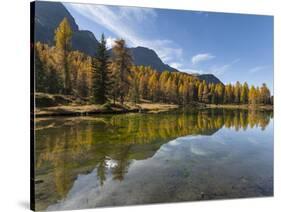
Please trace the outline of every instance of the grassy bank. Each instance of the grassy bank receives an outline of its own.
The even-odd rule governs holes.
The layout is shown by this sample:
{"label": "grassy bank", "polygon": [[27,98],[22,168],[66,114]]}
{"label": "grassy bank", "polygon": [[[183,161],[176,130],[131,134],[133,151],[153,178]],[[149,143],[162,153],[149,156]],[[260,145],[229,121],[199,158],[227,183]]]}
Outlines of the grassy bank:
{"label": "grassy bank", "polygon": [[241,104],[237,105],[231,104],[224,104],[226,105],[218,104],[219,105],[213,104],[205,104],[206,108],[217,108],[234,109],[240,109],[257,110],[273,110],[273,105],[257,105]]}
{"label": "grassy bank", "polygon": [[146,112],[155,113],[167,111],[178,108],[178,105],[162,104],[146,103],[142,103],[134,105],[127,103],[123,104],[125,105],[116,104],[94,105],[95,104],[89,105],[65,105],[49,107],[36,108],[35,113],[37,117],[50,116],[79,116],[95,114],[118,114],[134,112]]}
{"label": "grassy bank", "polygon": [[155,113],[167,111],[176,109],[180,106],[172,104],[156,103],[152,103],[148,101],[142,101],[141,103],[135,104],[130,102],[126,102],[122,105],[118,102],[114,104],[112,103],[107,103],[102,105],[94,104],[89,104],[90,100],[81,98],[76,98],[72,96],[60,95],[61,94],[54,95],[43,93],[36,93],[35,96],[36,107],[35,110],[35,114],[37,117],[54,116],[79,116],[95,114],[117,114],[135,112],[146,112]]}
{"label": "grassy bank", "polygon": [[[35,113],[37,117],[56,116],[83,116],[95,114],[113,114],[132,113],[143,112],[152,113],[156,113],[163,112],[176,109],[181,106],[173,104],[158,103],[154,103],[144,100],[139,103],[135,104],[131,102],[126,102],[122,105],[117,102],[114,105],[112,102],[101,105],[95,104],[89,104],[90,100],[85,98],[78,98],[73,96],[69,96],[58,94],[55,95],[43,93],[36,93],[35,96],[36,104]],[[226,105],[204,104],[205,103],[192,102],[185,106],[185,108],[194,109],[216,108],[235,109],[265,110],[273,110],[273,105],[255,105],[255,106],[244,104],[246,105],[236,105],[230,104]]]}

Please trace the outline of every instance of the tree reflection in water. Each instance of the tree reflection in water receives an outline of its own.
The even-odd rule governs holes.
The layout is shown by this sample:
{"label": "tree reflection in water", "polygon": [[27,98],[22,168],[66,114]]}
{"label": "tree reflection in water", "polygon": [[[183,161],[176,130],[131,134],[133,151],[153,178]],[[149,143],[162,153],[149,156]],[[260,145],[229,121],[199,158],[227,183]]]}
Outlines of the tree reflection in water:
{"label": "tree reflection in water", "polygon": [[47,206],[65,198],[78,175],[88,173],[96,168],[99,185],[102,186],[110,173],[114,180],[123,181],[132,160],[141,160],[152,157],[159,148],[164,144],[178,137],[192,135],[212,135],[223,127],[228,128],[232,128],[238,131],[256,127],[264,130],[269,123],[273,115],[273,112],[264,111],[230,110],[208,109],[204,110],[189,112],[179,111],[171,113],[148,114],[107,115],[91,117],[55,118],[36,119],[36,138],[36,184],[35,189],[36,195],[36,210],[46,209]]}

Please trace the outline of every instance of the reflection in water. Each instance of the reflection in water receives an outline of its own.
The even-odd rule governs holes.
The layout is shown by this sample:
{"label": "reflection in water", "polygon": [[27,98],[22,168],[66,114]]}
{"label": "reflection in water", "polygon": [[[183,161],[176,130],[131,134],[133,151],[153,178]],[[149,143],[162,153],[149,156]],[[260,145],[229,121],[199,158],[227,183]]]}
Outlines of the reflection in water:
{"label": "reflection in water", "polygon": [[89,207],[181,201],[191,200],[228,198],[272,195],[272,176],[273,128],[267,129],[273,114],[269,112],[240,110],[209,110],[195,111],[191,113],[178,112],[158,114],[143,114],[109,115],[90,117],[38,119],[36,123],[36,186],[36,210],[49,209],[85,208]]}

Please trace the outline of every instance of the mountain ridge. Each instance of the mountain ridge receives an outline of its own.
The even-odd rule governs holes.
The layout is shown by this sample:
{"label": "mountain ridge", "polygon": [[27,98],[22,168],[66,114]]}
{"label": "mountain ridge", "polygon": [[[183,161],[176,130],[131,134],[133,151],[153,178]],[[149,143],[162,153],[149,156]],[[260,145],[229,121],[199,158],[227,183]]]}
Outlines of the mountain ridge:
{"label": "mountain ridge", "polygon": [[54,44],[54,34],[55,30],[63,19],[63,18],[67,18],[68,21],[73,31],[72,42],[72,46],[73,50],[81,51],[89,55],[93,56],[96,52],[97,47],[99,43],[95,37],[93,33],[87,30],[79,30],[79,27],[73,17],[63,4],[59,2],[49,2],[39,1],[35,3],[35,41],[43,42],[51,45]]}
{"label": "mountain ridge", "polygon": [[129,48],[132,53],[135,65],[145,65],[150,66],[160,72],[165,71],[165,70],[173,72],[178,70],[164,63],[153,49],[148,48],[146,47],[139,46],[135,47]]}
{"label": "mountain ridge", "polygon": [[[62,20],[66,17],[73,31],[72,42],[72,49],[80,51],[91,56],[95,56],[96,52],[99,42],[91,31],[87,30],[80,30],[79,27],[74,18],[63,4],[59,2],[51,2],[37,1],[35,4],[35,42],[39,41],[45,43],[52,45],[54,44],[54,32]],[[180,71],[164,63],[154,50],[147,47],[138,46],[128,48],[130,51],[134,60],[134,65],[142,65],[151,67],[159,72],[168,71],[172,72],[176,72]],[[208,83],[222,83],[215,75],[211,74],[204,74],[200,75],[193,75],[200,80],[204,80]],[[109,53],[112,54],[112,49],[109,49]]]}
{"label": "mountain ridge", "polygon": [[213,74],[201,74],[196,76],[198,77],[198,78],[203,81],[204,79],[207,83],[222,84],[223,84],[219,78],[218,78]]}

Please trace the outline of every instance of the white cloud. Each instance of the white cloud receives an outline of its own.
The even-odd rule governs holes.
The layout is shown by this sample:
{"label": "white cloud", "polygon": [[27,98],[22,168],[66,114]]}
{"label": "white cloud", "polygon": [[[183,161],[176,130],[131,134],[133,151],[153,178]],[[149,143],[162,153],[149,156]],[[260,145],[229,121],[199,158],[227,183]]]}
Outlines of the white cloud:
{"label": "white cloud", "polygon": [[136,33],[139,29],[140,25],[139,24],[145,21],[149,20],[149,23],[157,17],[157,13],[153,9],[145,8],[122,7],[116,8],[101,5],[91,5],[70,3],[66,5],[81,15],[94,22],[100,25],[110,31],[114,33],[118,38],[122,38],[126,40],[129,46],[142,46],[150,48],[156,51],[160,58],[166,63],[178,60],[182,57],[182,49],[176,46],[174,42],[170,40],[158,40],[160,39],[150,40],[148,39],[140,33]]}
{"label": "white cloud", "polygon": [[180,69],[182,66],[182,64],[177,62],[173,62],[169,64],[170,66],[176,69]]}
{"label": "white cloud", "polygon": [[106,46],[108,49],[112,48],[116,39],[116,38],[109,37],[107,38],[106,39]]}
{"label": "white cloud", "polygon": [[210,60],[214,58],[215,58],[215,56],[209,53],[201,53],[203,54],[198,54],[193,56],[191,60],[192,64],[194,65],[204,61]]}
{"label": "white cloud", "polygon": [[184,65],[184,64],[177,62],[171,62],[173,63],[168,64],[172,67],[179,70],[179,71],[191,74],[202,74],[205,72],[202,70],[189,68]]}
{"label": "white cloud", "polygon": [[181,72],[183,72],[191,74],[202,74],[207,73],[205,71],[198,69],[184,68],[180,69]]}

